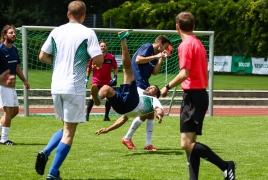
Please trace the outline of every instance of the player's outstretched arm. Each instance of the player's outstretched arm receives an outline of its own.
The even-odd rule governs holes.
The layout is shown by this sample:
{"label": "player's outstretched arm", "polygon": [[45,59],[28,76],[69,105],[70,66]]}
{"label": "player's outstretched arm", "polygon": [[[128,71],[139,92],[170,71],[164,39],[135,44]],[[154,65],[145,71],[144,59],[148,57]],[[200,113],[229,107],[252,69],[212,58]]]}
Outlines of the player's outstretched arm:
{"label": "player's outstretched arm", "polygon": [[128,117],[126,116],[121,116],[114,124],[107,128],[102,128],[94,133],[98,135],[102,134],[107,133],[108,133],[108,132],[116,129],[122,126],[128,119]]}
{"label": "player's outstretched arm", "polygon": [[161,123],[162,121],[163,115],[164,117],[164,112],[162,108],[156,107],[155,110],[156,118],[158,119],[158,123]]}

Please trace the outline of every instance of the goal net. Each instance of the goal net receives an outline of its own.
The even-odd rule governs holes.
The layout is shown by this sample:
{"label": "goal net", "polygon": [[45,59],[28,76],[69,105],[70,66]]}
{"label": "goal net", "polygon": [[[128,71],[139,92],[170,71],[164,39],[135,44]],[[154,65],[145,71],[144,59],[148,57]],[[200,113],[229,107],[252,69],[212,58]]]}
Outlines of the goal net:
{"label": "goal net", "polygon": [[[26,115],[38,113],[33,110],[43,108],[45,113],[45,109],[54,108],[50,91],[50,86],[52,74],[52,66],[39,61],[38,56],[41,48],[48,36],[50,32],[54,27],[36,26],[25,26],[17,29],[17,39],[15,44],[19,50],[20,57],[23,61],[21,65],[24,73],[28,80],[31,86],[31,91],[26,91],[21,81],[17,81],[16,88],[18,95],[20,106],[23,106],[25,117]],[[156,85],[160,88],[164,87],[166,83],[175,77],[179,72],[179,68],[177,50],[178,45],[181,43],[181,39],[175,30],[154,30],[134,29],[132,34],[128,42],[129,51],[132,56],[141,45],[145,43],[153,43],[155,39],[158,35],[166,35],[172,43],[173,48],[171,56],[167,57],[163,63],[159,74],[155,76],[151,75],[150,82],[151,85]],[[99,40],[105,40],[108,45],[108,52],[114,55],[118,64],[119,69],[118,80],[118,85],[123,82],[121,55],[121,44],[117,34],[121,29],[97,28],[93,28],[95,31]],[[170,114],[172,108],[179,107],[182,99],[182,94],[181,87],[176,87],[169,91],[168,96],[164,98],[160,97],[160,101],[165,108],[165,113]],[[214,31],[205,32],[197,31],[193,33],[202,41],[207,51],[208,59],[213,64]],[[104,111],[104,101],[100,107],[101,108],[93,106],[92,114],[101,115]],[[210,74],[210,86],[209,91],[210,97],[212,96],[213,78],[213,73]],[[90,95],[90,81],[87,90],[87,101]],[[112,109],[109,115],[117,115]],[[212,115],[212,108],[209,109],[209,114]],[[210,70],[213,72],[213,66],[210,65]],[[209,106],[213,105],[212,99]],[[179,111],[174,113],[179,114]]]}

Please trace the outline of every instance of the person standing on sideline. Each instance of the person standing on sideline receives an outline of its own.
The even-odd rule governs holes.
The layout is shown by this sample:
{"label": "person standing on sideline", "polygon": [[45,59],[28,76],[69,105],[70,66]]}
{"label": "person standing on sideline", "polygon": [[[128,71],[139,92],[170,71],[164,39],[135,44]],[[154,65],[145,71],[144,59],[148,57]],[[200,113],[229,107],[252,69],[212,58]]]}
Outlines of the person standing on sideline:
{"label": "person standing on sideline", "polygon": [[43,175],[48,158],[52,151],[52,150],[56,148],[55,155],[48,174],[46,178],[48,180],[57,180],[61,179],[59,169],[66,158],[72,145],[78,123],[86,122],[84,111],[85,111],[85,97],[86,88],[85,77],[86,67],[88,63],[89,57],[93,57],[93,67],[97,68],[101,68],[103,61],[103,56],[99,46],[97,36],[93,30],[82,25],[85,19],[86,7],[82,1],[72,1],[68,6],[68,10],[67,15],[69,22],[52,30],[42,47],[39,56],[40,61],[51,64],[53,63],[53,71],[51,87],[51,92],[53,100],[56,119],[63,121],[63,129],[57,131],[52,137],[43,151],[38,152],[35,165],[36,172],[41,175]]}
{"label": "person standing on sideline", "polygon": [[[0,74],[4,74],[9,71],[11,75],[18,76],[24,84],[27,90],[30,90],[30,86],[23,74],[23,73],[20,67],[20,63],[21,61],[19,57],[18,50],[13,44],[16,40],[16,31],[14,25],[5,25],[1,32],[0,56]],[[0,87],[0,105],[4,110],[4,114],[1,120],[0,124],[1,138],[0,143],[6,145],[14,145],[15,143],[9,140],[8,136],[11,124],[11,120],[18,114],[19,110],[19,106],[17,94],[15,90],[15,81],[11,87],[6,87],[2,85]]]}
{"label": "person standing on sideline", "polygon": [[[139,95],[143,95],[144,90],[150,86],[149,79],[152,74],[157,75],[160,70],[162,63],[166,56],[167,51],[165,50],[172,44],[167,37],[163,35],[159,35],[155,40],[154,44],[148,43],[141,46],[136,52],[132,58],[131,62],[133,75],[136,82],[137,88]],[[153,128],[154,128],[154,112],[137,117],[133,120],[132,124],[127,133],[122,139],[121,142],[129,148],[127,149],[137,150],[132,141],[132,137],[134,133],[143,122],[147,119],[146,132],[146,143],[144,149],[149,150],[156,151],[156,149],[151,145]],[[103,128],[96,134],[107,133],[113,130],[118,128],[124,124],[128,119],[128,115],[123,115],[113,124],[107,128]]]}
{"label": "person standing on sideline", "polygon": [[166,84],[167,85],[160,90],[163,97],[167,97],[168,90],[180,84],[184,92],[181,106],[180,117],[181,147],[186,151],[186,153],[188,164],[190,180],[197,180],[198,178],[200,162],[200,157],[212,163],[222,170],[225,180],[235,180],[235,165],[234,161],[224,161],[207,146],[196,141],[198,135],[202,135],[202,127],[204,119],[208,106],[208,94],[206,90],[208,84],[207,53],[201,41],[193,35],[193,31],[195,27],[195,20],[193,15],[189,12],[180,12],[176,18],[176,30],[178,31],[178,35],[182,38],[182,42],[178,48],[178,52],[180,68],[179,74],[170,82]]}
{"label": "person standing on sideline", "polygon": [[[114,56],[111,54],[107,52],[107,43],[105,40],[101,40],[99,43],[101,49],[103,54],[104,60],[103,64],[101,69],[93,69],[92,81],[91,84],[93,84],[97,85],[99,90],[103,85],[117,86],[117,79],[118,69],[116,61]],[[110,103],[106,99],[105,108],[105,112],[104,121],[110,121],[109,114],[111,107]],[[89,119],[89,115],[94,103],[94,102],[91,95],[87,106],[86,120],[88,121]],[[88,82],[90,74],[92,70],[92,60],[91,58],[87,68],[86,75],[86,81]],[[111,71],[112,67],[114,70],[114,77],[112,80],[111,75]]]}

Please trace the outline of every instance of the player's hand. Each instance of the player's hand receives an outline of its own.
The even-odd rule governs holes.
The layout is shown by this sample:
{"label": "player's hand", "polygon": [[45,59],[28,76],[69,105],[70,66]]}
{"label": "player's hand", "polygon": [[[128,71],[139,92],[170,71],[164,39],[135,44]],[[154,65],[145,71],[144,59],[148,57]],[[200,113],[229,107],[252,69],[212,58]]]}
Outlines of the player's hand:
{"label": "player's hand", "polygon": [[10,73],[10,70],[7,70],[1,74],[0,77],[0,84],[4,86],[13,88],[15,85],[15,76],[13,75],[8,74]]}
{"label": "player's hand", "polygon": [[86,88],[87,87],[89,79],[89,76],[86,76],[85,80],[86,84]]}
{"label": "player's hand", "polygon": [[25,80],[24,84],[27,90],[31,89],[30,88],[30,84],[26,81]]}
{"label": "player's hand", "polygon": [[116,86],[117,84],[117,75],[114,75],[114,77],[111,81],[110,79],[111,85],[112,86]]}
{"label": "player's hand", "polygon": [[162,53],[162,57],[165,57],[170,56],[170,55],[167,50],[164,50]]}
{"label": "player's hand", "polygon": [[99,135],[102,134],[110,132],[105,128],[101,128],[101,129],[95,132],[95,134]]}
{"label": "player's hand", "polygon": [[157,120],[158,118],[158,123],[161,123],[162,121],[162,117],[163,119],[162,115],[156,115]]}
{"label": "player's hand", "polygon": [[165,87],[164,86],[161,90],[161,93],[162,97],[166,97],[168,93],[168,89]]}
{"label": "player's hand", "polygon": [[110,81],[112,86],[116,86],[117,84],[117,79],[114,78]]}
{"label": "player's hand", "polygon": [[155,56],[160,59],[161,58],[162,59],[166,57],[164,51],[159,53]]}

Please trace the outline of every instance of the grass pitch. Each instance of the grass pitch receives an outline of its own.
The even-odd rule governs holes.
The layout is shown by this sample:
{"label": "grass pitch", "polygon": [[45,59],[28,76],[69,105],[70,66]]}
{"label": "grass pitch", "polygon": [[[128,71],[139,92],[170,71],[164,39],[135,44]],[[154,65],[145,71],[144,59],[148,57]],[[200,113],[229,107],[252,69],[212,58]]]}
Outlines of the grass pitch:
{"label": "grass pitch", "polygon": [[[188,171],[185,152],[180,147],[179,118],[178,116],[165,117],[161,125],[155,121],[155,128],[153,136],[153,145],[159,150],[155,152],[151,152],[143,150],[145,142],[145,123],[137,130],[133,137],[133,141],[138,150],[134,151],[130,151],[120,142],[121,138],[125,135],[132,121],[132,118],[122,127],[107,134],[95,135],[94,132],[102,127],[106,127],[112,124],[118,117],[111,117],[111,122],[104,122],[100,116],[92,116],[90,121],[79,125],[73,145],[69,154],[60,169],[62,178],[64,179],[103,180],[113,180],[117,179],[122,180],[149,180],[188,180]],[[237,162],[236,174],[238,180],[261,180],[268,179],[268,164],[266,156],[268,147],[266,138],[268,130],[268,117],[206,117],[203,130],[203,136],[199,137],[198,141],[204,143],[210,147],[221,157],[226,160],[233,160]],[[43,149],[53,134],[62,127],[62,122],[58,121],[52,116],[33,116],[29,117],[17,117],[13,120],[9,138],[17,144],[16,146],[0,146],[1,150],[0,170],[0,179],[10,179],[15,180],[23,179],[32,180],[45,179],[45,176],[41,176],[36,173],[34,167],[37,152]],[[218,168],[205,160],[201,160],[200,173],[200,180],[218,180],[223,179],[221,172]],[[49,158],[45,173],[47,173],[52,162],[55,151],[55,149]]]}

